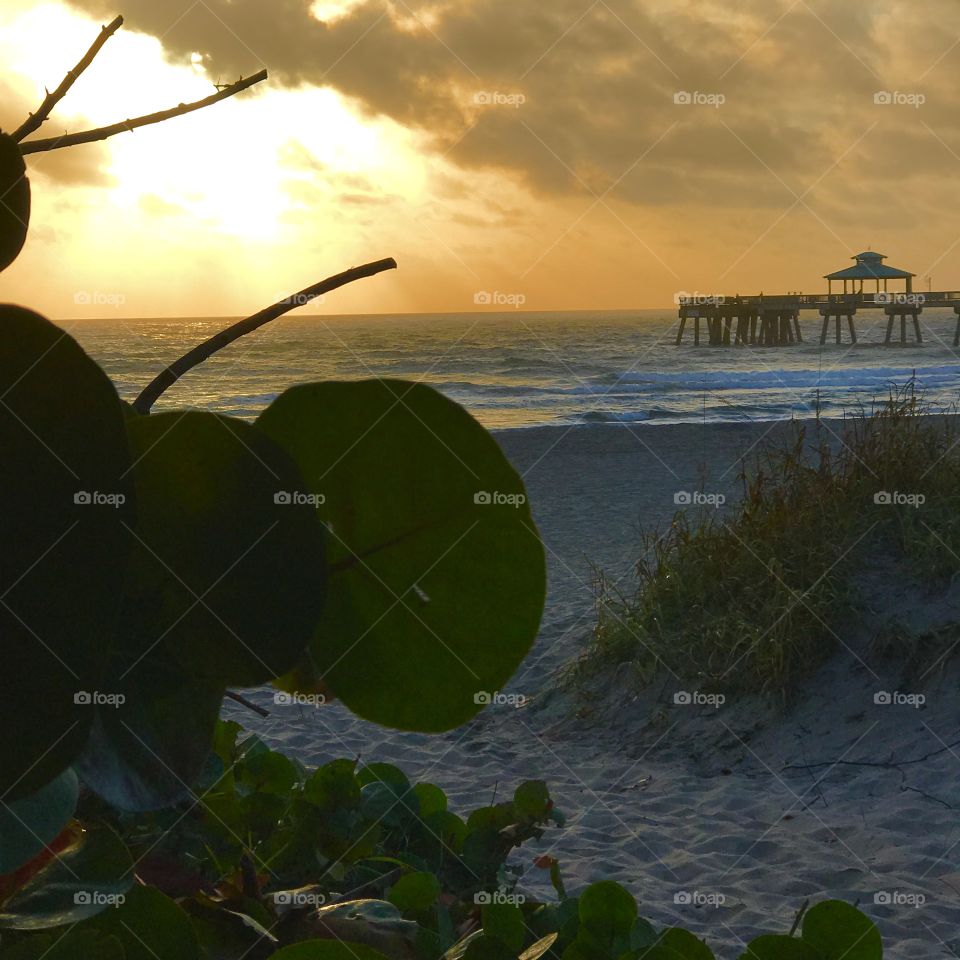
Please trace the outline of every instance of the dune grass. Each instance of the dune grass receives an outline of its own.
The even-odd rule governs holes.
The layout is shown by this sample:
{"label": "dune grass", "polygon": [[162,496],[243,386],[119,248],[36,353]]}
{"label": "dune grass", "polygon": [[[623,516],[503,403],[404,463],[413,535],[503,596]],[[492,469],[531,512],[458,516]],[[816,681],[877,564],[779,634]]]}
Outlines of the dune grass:
{"label": "dune grass", "polygon": [[954,411],[931,410],[911,381],[874,409],[841,420],[796,424],[789,440],[760,453],[742,467],[743,500],[726,511],[678,512],[667,530],[646,534],[636,590],[625,595],[600,578],[597,626],[589,649],[573,672],[582,677],[601,664],[631,664],[642,684],[665,672],[696,683],[699,690],[738,694],[763,692],[788,700],[794,682],[830,655],[839,642],[838,626],[857,610],[854,577],[862,565],[881,557],[910,571],[911,576],[934,584],[960,571],[960,436]]}

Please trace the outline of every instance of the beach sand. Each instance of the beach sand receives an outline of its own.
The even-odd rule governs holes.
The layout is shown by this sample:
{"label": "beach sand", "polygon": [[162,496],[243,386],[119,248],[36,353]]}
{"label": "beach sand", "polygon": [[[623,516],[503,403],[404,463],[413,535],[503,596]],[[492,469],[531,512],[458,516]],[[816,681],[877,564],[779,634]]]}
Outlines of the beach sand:
{"label": "beach sand", "polygon": [[[497,706],[449,735],[429,736],[388,731],[355,718],[337,703],[324,707],[276,706],[270,690],[246,691],[272,713],[262,720],[228,700],[223,713],[310,766],[342,755],[394,762],[413,780],[430,780],[445,789],[460,814],[508,793],[523,779],[542,778],[569,822],[513,855],[526,868],[519,892],[553,899],[546,874],[533,866],[533,858],[546,852],[558,858],[570,893],[597,879],[616,879],[636,895],[642,914],[658,925],[680,924],[707,938],[718,957],[738,958],[746,941],[764,932],[786,932],[803,901],[835,897],[858,903],[880,926],[888,958],[960,957],[960,712],[955,669],[925,680],[926,705],[874,704],[876,691],[898,691],[898,666],[877,661],[867,647],[874,623],[852,624],[837,655],[804,684],[792,709],[783,715],[762,702],[727,703],[720,708],[674,705],[670,696],[639,695],[612,670],[586,706],[556,685],[555,674],[582,652],[594,626],[594,569],[629,588],[641,529],[670,522],[677,492],[699,489],[736,499],[741,455],[786,433],[782,423],[545,427],[501,432],[497,439],[524,479],[547,550],[550,581],[547,608],[537,645],[506,689],[533,698],[525,707]],[[864,583],[880,624],[892,609],[920,631],[960,620],[960,590],[930,603],[905,571],[865,570]]]}

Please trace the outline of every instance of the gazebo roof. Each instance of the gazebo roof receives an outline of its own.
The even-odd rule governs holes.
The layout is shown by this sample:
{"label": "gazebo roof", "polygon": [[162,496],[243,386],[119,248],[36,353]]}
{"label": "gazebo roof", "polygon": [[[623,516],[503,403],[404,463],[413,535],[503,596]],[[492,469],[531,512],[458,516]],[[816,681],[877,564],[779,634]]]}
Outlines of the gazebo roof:
{"label": "gazebo roof", "polygon": [[863,279],[905,279],[914,277],[916,274],[888,266],[883,263],[885,255],[871,251],[865,251],[854,256],[855,265],[824,276],[828,280]]}

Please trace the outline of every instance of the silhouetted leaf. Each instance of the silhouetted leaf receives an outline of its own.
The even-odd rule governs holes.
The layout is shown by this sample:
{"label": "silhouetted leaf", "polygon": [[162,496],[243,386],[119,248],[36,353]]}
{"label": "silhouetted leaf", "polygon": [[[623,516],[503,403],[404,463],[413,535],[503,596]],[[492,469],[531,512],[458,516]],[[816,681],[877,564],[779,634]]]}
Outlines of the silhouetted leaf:
{"label": "silhouetted leaf", "polygon": [[45,846],[56,838],[73,815],[79,792],[79,783],[73,770],[69,768],[36,793],[7,804],[0,804],[0,875],[10,873],[37,855]]}
{"label": "silhouetted leaf", "polygon": [[114,629],[119,586],[132,540],[126,527],[134,523],[134,503],[129,452],[117,392],[103,373],[68,334],[33,312],[5,304],[0,307],[0,397],[0,444],[4,465],[0,473],[0,636],[3,640],[3,696],[0,700],[0,798],[6,802],[33,793],[62,772],[83,745],[93,714],[92,702],[99,691],[104,659]]}
{"label": "silhouetted leaf", "polygon": [[329,602],[311,648],[313,670],[351,710],[368,719],[390,726],[427,731],[446,730],[470,719],[512,674],[533,643],[543,606],[545,579],[544,553],[526,503],[522,482],[490,435],[464,409],[426,386],[398,380],[303,385],[286,391],[262,413],[256,424],[285,448],[299,464],[312,494],[322,499],[317,513],[330,527],[331,592]]}
{"label": "silhouetted leaf", "polygon": [[9,135],[0,133],[0,272],[16,259],[25,242],[29,224],[31,203],[30,184],[26,174],[24,161],[17,142]]}
{"label": "silhouetted leaf", "polygon": [[172,411],[126,421],[135,459],[135,473],[140,509],[137,537],[121,618],[122,654],[130,670],[145,669],[139,659],[162,643],[163,649],[192,676],[224,684],[255,685],[287,671],[302,655],[321,613],[325,580],[323,532],[311,507],[287,502],[282,495],[302,484],[296,465],[268,438],[244,422],[208,413]]}
{"label": "silhouetted leaf", "polygon": [[123,944],[126,960],[195,960],[200,956],[198,941],[189,916],[171,899],[155,888],[134,884],[126,894],[123,903],[114,909],[104,911],[83,924],[97,930],[103,935],[113,935]]}
{"label": "silhouetted leaf", "polygon": [[386,960],[384,954],[365,945],[351,942],[327,940],[310,940],[284,947],[272,955],[271,960]]}

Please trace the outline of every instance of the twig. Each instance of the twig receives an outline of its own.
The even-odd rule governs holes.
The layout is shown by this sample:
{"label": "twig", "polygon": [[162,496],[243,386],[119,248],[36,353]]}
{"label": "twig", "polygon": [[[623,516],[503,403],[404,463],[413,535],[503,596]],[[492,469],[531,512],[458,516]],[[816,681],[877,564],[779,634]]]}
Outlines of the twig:
{"label": "twig", "polygon": [[923,762],[931,758],[960,746],[960,739],[920,757],[896,761],[892,760],[879,762],[873,761],[860,761],[834,760],[802,765],[790,764],[783,766],[780,770],[809,770],[817,767],[843,765],[844,766],[875,767],[891,769],[906,765]]}
{"label": "twig", "polygon": [[805,913],[809,905],[809,899],[805,900],[795,917],[788,936],[792,937],[798,928]]}
{"label": "twig", "polygon": [[148,414],[156,400],[185,373],[227,345],[267,323],[325,293],[355,281],[397,267],[396,261],[391,257],[359,266],[330,277],[276,303],[218,333],[191,350],[160,373],[141,393],[132,404],[139,414]]}
{"label": "twig", "polygon": [[261,707],[239,694],[233,691],[227,690],[225,696],[237,702],[263,717],[267,717],[271,714],[267,710]]}
{"label": "twig", "polygon": [[103,140],[126,131],[131,131],[139,127],[154,124],[201,109],[228,98],[266,79],[267,71],[263,70],[248,78],[240,80],[204,99],[133,119],[129,119],[115,124],[79,133],[21,143],[21,152],[25,155]]}
{"label": "twig", "polygon": [[46,90],[46,96],[36,113],[31,113],[28,117],[12,135],[13,139],[19,142],[37,130],[48,118],[53,108],[61,100],[81,74],[87,69],[106,42],[120,27],[124,21],[123,16],[117,16],[110,24],[102,28],[99,35],[82,59],[66,75],[58,87],[52,93]]}

